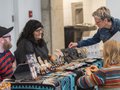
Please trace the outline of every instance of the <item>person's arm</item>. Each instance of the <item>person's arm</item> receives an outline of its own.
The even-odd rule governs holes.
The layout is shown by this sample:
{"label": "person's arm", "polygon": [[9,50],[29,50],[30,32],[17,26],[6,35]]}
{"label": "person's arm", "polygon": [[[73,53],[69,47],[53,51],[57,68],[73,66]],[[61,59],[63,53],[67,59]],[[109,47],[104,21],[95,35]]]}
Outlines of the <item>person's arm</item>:
{"label": "person's arm", "polygon": [[101,70],[96,71],[98,72],[92,73],[89,75],[85,75],[81,77],[77,80],[77,85],[80,87],[86,89],[84,88],[88,88],[98,85],[103,85],[105,82],[105,73]]}
{"label": "person's arm", "polygon": [[15,70],[17,65],[16,63],[16,59],[13,63],[12,68],[13,66],[13,70]]}
{"label": "person's arm", "polygon": [[27,59],[26,56],[26,54],[30,54],[33,53],[33,48],[31,43],[29,43],[31,42],[25,39],[24,39],[20,41],[15,52],[14,52],[16,59],[16,61],[17,65],[21,63],[25,63]]}
{"label": "person's arm", "polygon": [[77,42],[77,47],[89,46],[100,42],[101,41],[99,31],[99,29],[96,34],[91,38],[85,39],[87,40],[82,40]]}

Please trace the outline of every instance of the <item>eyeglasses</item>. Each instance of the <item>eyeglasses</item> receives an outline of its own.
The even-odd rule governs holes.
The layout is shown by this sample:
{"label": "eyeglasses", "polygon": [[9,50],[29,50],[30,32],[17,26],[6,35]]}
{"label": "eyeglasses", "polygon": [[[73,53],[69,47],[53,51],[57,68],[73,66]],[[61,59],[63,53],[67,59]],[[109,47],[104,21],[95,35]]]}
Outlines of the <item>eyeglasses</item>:
{"label": "eyeglasses", "polygon": [[11,41],[11,36],[10,35],[8,36],[2,36],[2,38],[9,38]]}
{"label": "eyeglasses", "polygon": [[44,29],[38,29],[34,31],[37,32],[38,32],[42,34],[44,33]]}
{"label": "eyeglasses", "polygon": [[2,38],[11,38],[11,36],[2,36]]}
{"label": "eyeglasses", "polygon": [[102,22],[102,20],[98,20],[100,21],[96,21],[96,24],[98,24]]}

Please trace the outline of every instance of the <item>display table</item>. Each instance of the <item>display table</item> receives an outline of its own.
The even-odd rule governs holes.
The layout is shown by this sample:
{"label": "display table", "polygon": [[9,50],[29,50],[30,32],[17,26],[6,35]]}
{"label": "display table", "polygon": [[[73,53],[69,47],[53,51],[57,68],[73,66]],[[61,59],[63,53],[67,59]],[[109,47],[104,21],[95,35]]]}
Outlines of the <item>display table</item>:
{"label": "display table", "polygon": [[11,82],[12,86],[11,89],[14,90],[75,90],[75,74],[70,72],[58,72],[54,73],[51,73],[44,76],[42,76],[41,75],[40,80],[32,81],[23,81],[17,82],[19,81],[13,82]]}
{"label": "display table", "polygon": [[103,63],[102,59],[77,59],[79,60],[75,60],[69,64],[61,66],[59,68],[56,72],[52,72],[48,74],[40,76],[39,79],[35,80],[21,80],[11,81],[11,89],[14,90],[76,90],[76,81],[80,76],[84,75],[84,71],[85,73],[84,69],[88,66],[92,65],[93,64],[99,67],[100,68],[102,67]]}

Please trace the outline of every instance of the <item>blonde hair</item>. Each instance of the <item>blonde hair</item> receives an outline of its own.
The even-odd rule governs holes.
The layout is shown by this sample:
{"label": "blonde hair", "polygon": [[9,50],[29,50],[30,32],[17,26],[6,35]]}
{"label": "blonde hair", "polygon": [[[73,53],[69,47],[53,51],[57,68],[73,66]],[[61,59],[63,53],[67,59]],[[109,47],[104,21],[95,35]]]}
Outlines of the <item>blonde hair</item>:
{"label": "blonde hair", "polygon": [[104,55],[104,67],[108,67],[112,65],[120,64],[120,42],[118,42],[114,40],[108,40],[110,41],[106,41],[104,44],[103,57]]}
{"label": "blonde hair", "polygon": [[97,10],[93,12],[92,16],[95,17],[96,16],[100,18],[102,20],[104,20],[106,17],[109,21],[111,18],[111,16],[110,11],[107,7],[103,6],[97,9]]}

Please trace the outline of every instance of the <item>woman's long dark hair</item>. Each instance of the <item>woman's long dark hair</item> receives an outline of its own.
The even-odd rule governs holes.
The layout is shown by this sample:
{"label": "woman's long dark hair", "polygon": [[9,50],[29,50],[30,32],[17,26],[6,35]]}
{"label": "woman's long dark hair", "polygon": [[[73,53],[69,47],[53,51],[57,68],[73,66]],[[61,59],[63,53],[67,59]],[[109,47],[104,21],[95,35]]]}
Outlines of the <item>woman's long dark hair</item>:
{"label": "woman's long dark hair", "polygon": [[37,20],[31,19],[33,20],[29,20],[26,24],[22,32],[21,33],[19,38],[17,42],[17,47],[19,43],[19,42],[24,39],[30,40],[32,43],[35,43],[39,45],[39,46],[43,46],[44,43],[45,45],[45,42],[43,38],[41,39],[36,43],[35,39],[34,38],[33,32],[40,27],[43,28],[43,25],[41,24],[42,23]]}

